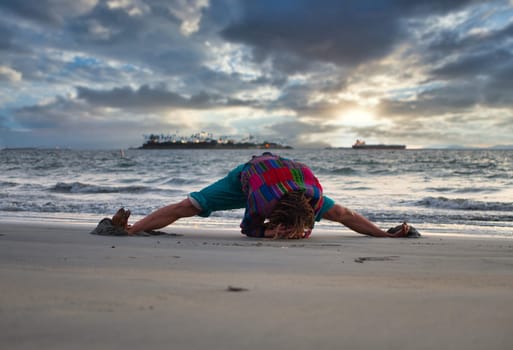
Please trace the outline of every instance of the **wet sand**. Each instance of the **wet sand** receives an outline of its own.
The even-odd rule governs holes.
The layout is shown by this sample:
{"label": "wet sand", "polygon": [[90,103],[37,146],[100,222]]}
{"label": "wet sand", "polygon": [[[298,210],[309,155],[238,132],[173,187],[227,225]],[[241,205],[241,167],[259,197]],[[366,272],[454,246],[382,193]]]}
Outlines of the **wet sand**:
{"label": "wet sand", "polygon": [[316,230],[306,241],[269,241],[243,237],[236,230],[224,231],[200,228],[170,227],[163,231],[179,235],[148,237],[106,237],[87,234],[95,225],[20,224],[2,223],[0,228],[0,349],[133,349],[404,349],[510,349],[513,345],[513,239],[429,236],[419,239],[383,239],[364,237],[342,229],[340,235]]}

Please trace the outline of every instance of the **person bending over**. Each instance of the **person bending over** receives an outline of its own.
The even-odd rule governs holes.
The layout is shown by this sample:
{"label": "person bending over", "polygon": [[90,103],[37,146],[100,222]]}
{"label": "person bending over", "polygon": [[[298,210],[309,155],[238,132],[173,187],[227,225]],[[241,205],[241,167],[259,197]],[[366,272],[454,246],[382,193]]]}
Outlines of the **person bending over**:
{"label": "person bending over", "polygon": [[168,205],[157,210],[127,228],[128,234],[135,234],[139,232],[159,229],[169,225],[179,219],[198,215],[206,218],[214,211],[245,208],[244,216],[240,225],[242,234],[252,237],[261,237],[283,239],[297,239],[309,237],[316,221],[324,219],[340,223],[361,234],[377,237],[406,237],[410,227],[404,222],[400,231],[394,234],[384,231],[360,214],[342,206],[323,194],[322,186],[309,167],[302,163],[266,152],[260,156],[255,156],[246,163],[238,166],[232,170],[223,178],[197,192],[190,193],[188,197],[180,202]]}

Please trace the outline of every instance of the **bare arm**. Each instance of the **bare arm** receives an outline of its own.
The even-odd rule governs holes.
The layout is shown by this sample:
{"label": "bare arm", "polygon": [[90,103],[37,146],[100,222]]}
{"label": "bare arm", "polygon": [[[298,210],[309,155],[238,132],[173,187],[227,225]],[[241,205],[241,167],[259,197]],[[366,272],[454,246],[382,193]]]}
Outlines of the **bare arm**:
{"label": "bare arm", "polygon": [[134,234],[146,231],[159,229],[169,225],[181,218],[194,216],[200,213],[200,209],[194,207],[188,198],[180,202],[163,207],[153,212],[136,223],[127,229],[129,234]]}
{"label": "bare arm", "polygon": [[333,221],[338,222],[351,229],[361,234],[377,237],[392,237],[394,238],[407,236],[409,228],[407,224],[403,224],[403,229],[400,233],[392,234],[382,230],[369,220],[358,213],[337,204],[336,204],[324,214],[322,218]]}

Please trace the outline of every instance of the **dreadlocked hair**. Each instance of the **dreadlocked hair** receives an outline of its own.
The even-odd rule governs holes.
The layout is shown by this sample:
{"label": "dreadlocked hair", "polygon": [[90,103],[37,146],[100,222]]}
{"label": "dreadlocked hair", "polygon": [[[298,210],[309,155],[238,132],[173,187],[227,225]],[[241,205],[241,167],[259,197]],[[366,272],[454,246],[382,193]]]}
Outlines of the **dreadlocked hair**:
{"label": "dreadlocked hair", "polygon": [[266,226],[269,229],[274,229],[278,228],[277,232],[274,237],[274,239],[296,239],[308,237],[314,225],[315,219],[315,213],[307,197],[306,198],[303,191],[293,191],[282,196],[282,197],[270,215],[269,220]]}

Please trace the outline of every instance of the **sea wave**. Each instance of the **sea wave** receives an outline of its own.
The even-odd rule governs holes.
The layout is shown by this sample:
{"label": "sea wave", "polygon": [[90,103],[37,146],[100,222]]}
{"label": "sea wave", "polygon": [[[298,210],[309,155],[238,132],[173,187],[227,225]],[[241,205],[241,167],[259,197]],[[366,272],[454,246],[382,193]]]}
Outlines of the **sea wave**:
{"label": "sea wave", "polygon": [[367,191],[372,189],[371,187],[363,186],[354,187],[346,186],[345,188],[344,186],[344,191]]}
{"label": "sea wave", "polygon": [[0,181],[0,187],[16,187],[18,184],[14,182],[8,181]]}
{"label": "sea wave", "polygon": [[164,182],[165,185],[177,185],[194,184],[198,183],[198,180],[193,177],[186,178],[180,177],[174,177],[176,178],[172,178]]}
{"label": "sea wave", "polygon": [[426,197],[414,203],[414,205],[423,207],[432,208],[436,208],[458,210],[483,211],[513,211],[513,202],[490,202],[478,201],[469,199],[461,198],[454,198],[454,199],[443,197]]}
{"label": "sea wave", "polygon": [[68,203],[60,204],[54,201],[50,201],[42,203],[34,202],[24,202],[14,201],[0,205],[0,210],[8,212],[25,212],[48,213],[99,213],[108,211],[110,209],[106,203],[96,204],[86,203],[88,204]]}
{"label": "sea wave", "polygon": [[447,187],[430,187],[426,188],[426,190],[431,192],[452,193],[491,193],[500,191],[500,189],[496,187],[467,187],[463,188]]}
{"label": "sea wave", "polygon": [[51,192],[66,193],[87,193],[91,194],[100,193],[134,193],[149,192],[153,190],[153,188],[145,186],[102,186],[77,182],[68,183],[64,182],[59,182],[51,188]]}
{"label": "sea wave", "polygon": [[373,222],[386,223],[396,223],[406,221],[414,225],[420,223],[432,225],[449,224],[467,224],[483,226],[513,227],[513,214],[508,212],[500,211],[456,210],[449,210],[445,208],[427,209],[422,208],[416,209],[409,207],[403,208],[396,208],[392,211],[383,210],[379,211],[365,209],[359,210],[359,213],[366,217]]}
{"label": "sea wave", "polygon": [[354,175],[359,173],[359,171],[351,167],[344,167],[330,168],[320,167],[322,168],[315,169],[317,173],[321,174],[340,175]]}

